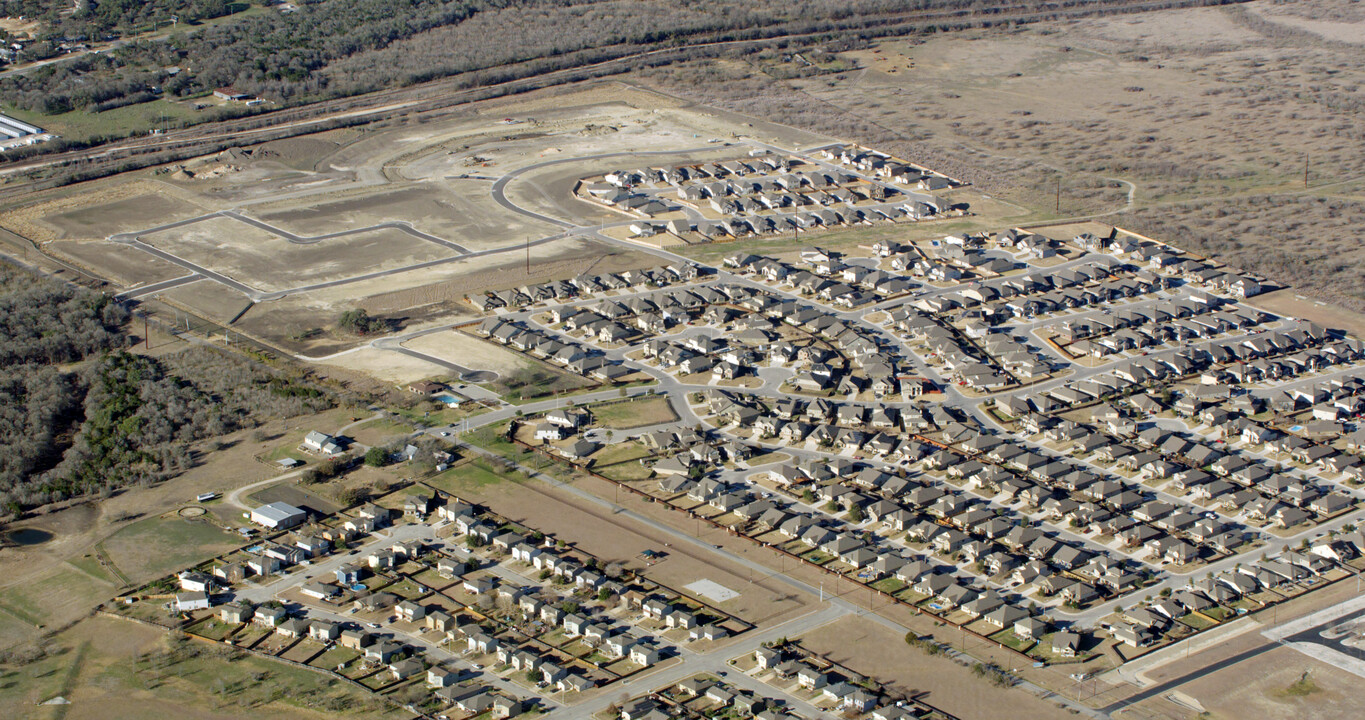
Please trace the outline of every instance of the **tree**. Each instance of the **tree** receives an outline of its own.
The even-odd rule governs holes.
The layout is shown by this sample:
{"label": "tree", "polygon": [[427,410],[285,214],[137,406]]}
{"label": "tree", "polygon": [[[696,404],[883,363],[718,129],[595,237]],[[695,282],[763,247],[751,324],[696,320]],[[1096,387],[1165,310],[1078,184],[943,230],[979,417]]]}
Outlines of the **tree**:
{"label": "tree", "polygon": [[389,464],[390,455],[384,449],[377,447],[372,447],[366,453],[364,457],[364,461],[367,466],[374,467],[382,467]]}
{"label": "tree", "polygon": [[339,317],[338,326],[343,330],[358,335],[365,335],[381,331],[386,328],[386,323],[379,319],[371,317],[365,309],[361,308],[346,311]]}

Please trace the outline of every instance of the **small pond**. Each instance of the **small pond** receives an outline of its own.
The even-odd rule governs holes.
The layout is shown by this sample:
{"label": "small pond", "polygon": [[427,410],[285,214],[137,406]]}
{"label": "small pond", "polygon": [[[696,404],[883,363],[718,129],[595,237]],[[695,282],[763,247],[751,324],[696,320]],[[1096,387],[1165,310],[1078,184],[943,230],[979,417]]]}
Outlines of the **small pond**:
{"label": "small pond", "polygon": [[53,535],[48,531],[36,528],[21,528],[9,532],[7,535],[8,540],[16,544],[26,546],[38,545],[47,542],[52,539]]}

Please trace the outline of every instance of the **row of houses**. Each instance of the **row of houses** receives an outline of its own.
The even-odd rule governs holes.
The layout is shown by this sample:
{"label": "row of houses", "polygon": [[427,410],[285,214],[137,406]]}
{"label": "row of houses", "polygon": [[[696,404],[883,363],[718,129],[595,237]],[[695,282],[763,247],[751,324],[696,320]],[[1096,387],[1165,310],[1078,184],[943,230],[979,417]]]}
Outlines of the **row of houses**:
{"label": "row of houses", "polygon": [[[481,323],[475,330],[476,334],[554,364],[586,377],[606,382],[613,382],[631,374],[632,370],[619,362],[609,359],[597,348],[581,344],[568,337],[525,326],[520,322],[489,318]],[[639,333],[618,323],[603,321],[595,328],[600,342],[625,342]]]}
{"label": "row of houses", "polygon": [[[971,501],[943,490],[936,484],[926,484],[861,463],[838,459],[831,462],[812,462],[804,465],[784,464],[769,471],[775,482],[793,495],[808,487],[819,501],[850,510],[856,506],[867,523],[880,523],[893,533],[907,532],[910,541],[928,544],[934,552],[957,556],[980,566],[987,575],[1005,573],[1032,560],[1057,562],[1065,569],[1077,568],[1098,554],[1055,539]],[[906,583],[924,581],[931,595],[948,592],[938,599],[949,609],[984,594],[944,577],[925,580],[925,575],[940,575],[930,563],[914,564],[908,571],[901,568],[916,562],[902,552],[839,530],[832,518],[813,515],[770,499],[756,499],[748,491],[706,481],[662,481],[659,488],[668,493],[686,492],[689,498],[731,513],[764,531],[773,530],[828,553],[863,575],[875,578],[900,573]],[[906,459],[933,468],[953,463],[936,457],[932,445],[908,439],[918,447],[907,452]],[[1001,546],[994,541],[1007,535],[1014,529],[1018,544]],[[982,604],[994,604],[995,596],[986,595],[984,600]],[[1045,564],[1039,573],[1054,574],[1054,570]],[[1125,582],[1124,589],[1131,589],[1133,582]],[[1093,597],[1081,594],[1082,601]]]}
{"label": "row of houses", "polygon": [[1072,242],[1082,249],[1095,252],[1106,252],[1138,262],[1169,275],[1183,276],[1187,281],[1199,284],[1209,289],[1224,292],[1235,297],[1246,298],[1256,295],[1263,291],[1263,284],[1252,276],[1231,271],[1204,260],[1197,259],[1174,247],[1113,230],[1109,235],[1102,237],[1087,233],[1076,236]]}
{"label": "row of houses", "polygon": [[888,297],[902,295],[921,286],[908,278],[892,273],[856,265],[846,265],[835,259],[811,263],[808,270],[771,258],[736,252],[724,259],[724,264],[736,270],[739,274],[754,276],[781,287],[789,287],[800,293],[820,299],[841,307],[853,308]]}
{"label": "row of houses", "polygon": [[903,185],[914,185],[926,190],[945,190],[958,186],[956,182],[946,176],[936,173],[921,166],[899,160],[880,152],[860,148],[841,145],[832,145],[821,150],[820,155],[823,159],[854,168],[862,173]]}
{"label": "row of houses", "polygon": [[[1198,559],[1200,546],[1207,545],[1215,552],[1226,553],[1244,543],[1243,530],[1215,518],[1210,518],[1198,507],[1161,501],[1145,488],[1043,451],[1031,449],[1020,443],[980,434],[957,444],[962,450],[980,458],[979,462],[995,464],[1034,484],[1019,490],[1016,484],[986,483],[982,489],[1007,493],[1047,512],[1053,522],[1115,536],[1127,547],[1141,547],[1154,555],[1154,562],[1167,561],[1182,564]],[[1074,423],[1069,426],[1056,420],[1041,429],[1044,439],[1081,458],[1091,457],[1129,469],[1140,469],[1141,456],[1111,437]],[[1152,457],[1147,462],[1161,461],[1161,457]],[[1192,446],[1186,452],[1196,454]]]}
{"label": "row of houses", "polygon": [[615,273],[583,274],[570,279],[522,286],[468,297],[469,302],[482,311],[487,312],[502,308],[517,308],[554,300],[566,300],[603,293],[611,290],[640,289],[652,287],[660,287],[691,282],[697,278],[700,272],[698,266],[684,262],[679,262],[669,265]]}
{"label": "row of houses", "polygon": [[1226,570],[1197,579],[1192,578],[1185,587],[1165,597],[1145,602],[1117,612],[1120,620],[1110,625],[1109,633],[1119,642],[1135,648],[1151,645],[1177,627],[1177,622],[1188,615],[1202,615],[1205,621],[1211,619],[1209,611],[1229,607],[1240,599],[1268,590],[1286,590],[1291,586],[1310,587],[1321,582],[1325,574],[1340,567],[1345,560],[1358,557],[1365,546],[1365,538],[1357,532],[1338,539],[1325,539],[1314,544],[1310,552],[1286,551],[1275,558],[1247,562]]}
{"label": "row of houses", "polygon": [[[1014,380],[996,358],[978,348],[966,336],[970,329],[959,330],[928,314],[911,306],[905,305],[890,311],[885,322],[887,329],[897,333],[903,339],[923,343],[928,349],[927,355],[955,380],[979,391],[992,392],[1004,389]],[[1010,363],[1022,373],[1031,376],[1050,371],[1051,365],[1038,362],[1035,354],[1025,351],[1025,355],[1010,358]],[[1000,347],[1001,352],[1011,351],[1015,348]],[[972,334],[985,335],[971,330]]]}
{"label": "row of houses", "polygon": [[[362,661],[371,665],[387,666],[389,682],[398,682],[425,675],[426,685],[437,701],[464,712],[476,714],[488,713],[491,718],[506,719],[519,715],[525,707],[521,700],[493,687],[479,682],[465,671],[444,665],[427,657],[422,650],[370,632],[355,623],[339,623],[321,619],[311,619],[305,614],[292,617],[284,607],[271,603],[256,607],[243,600],[220,607],[219,618],[227,624],[253,623],[272,629],[274,633],[289,639],[307,639],[327,645],[335,645],[360,652]],[[446,632],[454,628],[454,620],[447,613],[437,611],[422,615],[426,628]]]}

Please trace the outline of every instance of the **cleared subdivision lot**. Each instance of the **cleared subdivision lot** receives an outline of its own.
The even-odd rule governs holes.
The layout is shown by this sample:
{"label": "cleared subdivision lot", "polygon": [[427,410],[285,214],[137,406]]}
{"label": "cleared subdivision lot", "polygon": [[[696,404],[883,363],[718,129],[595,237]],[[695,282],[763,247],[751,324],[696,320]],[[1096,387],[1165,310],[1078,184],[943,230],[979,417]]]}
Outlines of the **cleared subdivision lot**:
{"label": "cleared subdivision lot", "polygon": [[139,236],[144,243],[263,291],[282,291],[308,284],[338,280],[366,273],[393,269],[455,255],[451,249],[391,228],[378,229],[302,244],[236,219],[221,216],[208,218],[192,224]]}

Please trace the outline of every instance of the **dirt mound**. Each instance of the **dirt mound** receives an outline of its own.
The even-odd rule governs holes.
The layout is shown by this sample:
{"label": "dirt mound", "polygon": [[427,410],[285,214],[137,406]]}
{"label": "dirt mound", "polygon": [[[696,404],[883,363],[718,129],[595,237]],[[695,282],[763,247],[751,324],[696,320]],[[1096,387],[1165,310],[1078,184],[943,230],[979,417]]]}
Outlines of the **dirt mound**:
{"label": "dirt mound", "polygon": [[608,135],[619,131],[619,127],[608,125],[601,125],[589,123],[577,134],[581,136],[597,136]]}
{"label": "dirt mound", "polygon": [[341,143],[310,137],[290,138],[268,142],[250,149],[250,158],[260,161],[268,160],[280,163],[290,167],[303,168],[310,167],[339,148]]}

